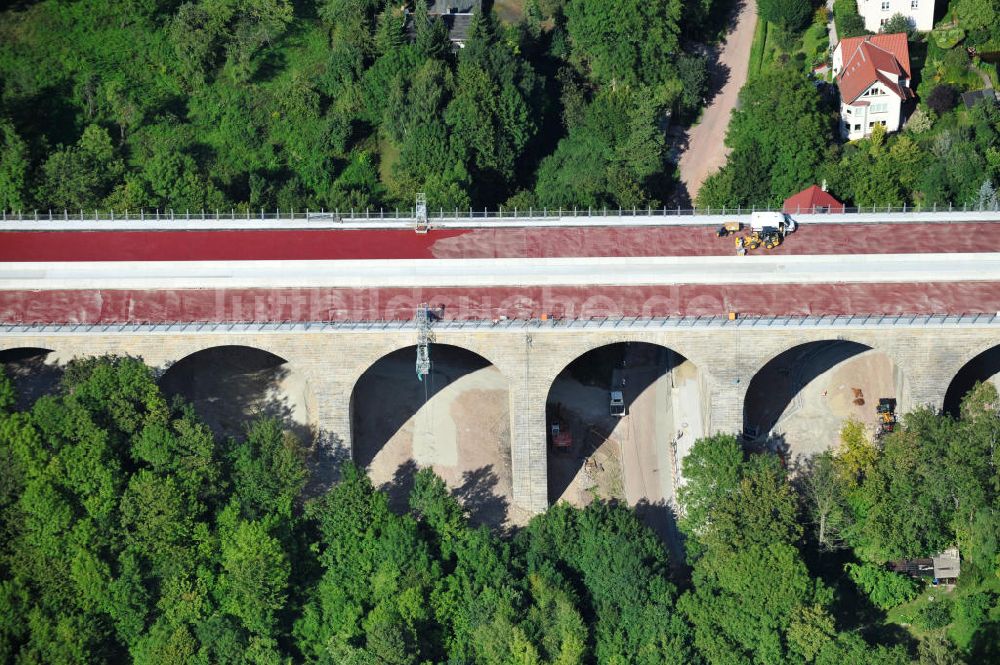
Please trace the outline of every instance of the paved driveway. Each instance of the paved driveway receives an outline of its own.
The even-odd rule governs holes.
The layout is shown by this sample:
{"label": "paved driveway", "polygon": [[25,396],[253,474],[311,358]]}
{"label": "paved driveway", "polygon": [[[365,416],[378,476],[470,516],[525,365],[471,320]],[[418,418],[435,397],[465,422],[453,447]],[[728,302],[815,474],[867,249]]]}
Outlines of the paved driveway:
{"label": "paved driveway", "polygon": [[726,42],[719,53],[717,69],[713,76],[726,80],[703,114],[700,122],[688,131],[687,144],[679,159],[680,178],[691,201],[695,200],[698,191],[706,178],[725,164],[728,152],[723,143],[732,111],[736,105],[739,91],[746,82],[749,62],[749,56],[756,24],[756,2],[752,0],[743,0],[734,29],[727,36]]}

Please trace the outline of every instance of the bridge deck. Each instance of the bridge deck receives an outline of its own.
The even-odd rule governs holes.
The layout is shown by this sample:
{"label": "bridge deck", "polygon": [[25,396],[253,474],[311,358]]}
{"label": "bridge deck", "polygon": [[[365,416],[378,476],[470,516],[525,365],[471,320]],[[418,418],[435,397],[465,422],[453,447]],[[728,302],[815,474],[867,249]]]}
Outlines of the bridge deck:
{"label": "bridge deck", "polygon": [[[47,261],[183,261],[515,258],[725,256],[735,254],[733,239],[715,237],[716,225],[693,226],[539,227],[502,226],[489,228],[437,229],[423,235],[405,229],[306,229],[78,231],[0,231],[0,262]],[[842,223],[805,223],[773,254],[790,255],[951,253],[995,251],[1000,245],[1000,221],[968,221],[943,224],[924,221],[904,224]]]}
{"label": "bridge deck", "polygon": [[462,288],[380,288],[358,289],[328,288],[143,290],[136,289],[46,290],[0,290],[0,323],[74,323],[287,321],[410,320],[421,302],[443,307],[447,319],[474,320],[509,318],[581,318],[611,316],[723,316],[732,311],[748,315],[951,314],[1000,312],[1000,289],[994,281],[932,283],[743,285],[677,285],[666,287],[583,286]]}
{"label": "bridge deck", "polygon": [[535,220],[449,220],[421,236],[405,220],[369,223],[364,220],[213,220],[0,222],[0,323],[64,323],[286,321],[409,319],[422,301],[444,307],[447,318],[638,316],[725,316],[730,310],[747,315],[932,314],[997,313],[1000,309],[1000,215],[989,213],[923,214],[885,216],[859,215],[813,216],[777,250],[736,258],[732,239],[714,237],[724,217],[550,218]]}

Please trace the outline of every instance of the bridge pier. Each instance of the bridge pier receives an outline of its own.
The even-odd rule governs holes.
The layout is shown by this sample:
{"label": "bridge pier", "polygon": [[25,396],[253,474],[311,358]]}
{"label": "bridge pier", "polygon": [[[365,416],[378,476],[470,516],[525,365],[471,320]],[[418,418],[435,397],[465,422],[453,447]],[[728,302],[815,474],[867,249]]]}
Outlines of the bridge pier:
{"label": "bridge pier", "polygon": [[315,444],[325,464],[337,468],[344,461],[352,457],[352,393],[354,384],[328,375],[320,376],[312,371],[310,381],[316,399],[317,415],[315,425]]}
{"label": "bridge pier", "polygon": [[547,385],[541,390],[529,380],[527,389],[513,382],[509,391],[510,404],[512,489],[514,503],[520,508],[532,514],[544,512],[550,503],[548,498],[546,408]]}

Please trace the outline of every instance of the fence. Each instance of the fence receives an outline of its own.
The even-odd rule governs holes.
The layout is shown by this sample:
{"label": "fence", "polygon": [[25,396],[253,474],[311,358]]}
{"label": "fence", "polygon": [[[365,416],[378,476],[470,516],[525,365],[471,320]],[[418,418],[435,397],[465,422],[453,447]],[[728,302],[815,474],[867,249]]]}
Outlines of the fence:
{"label": "fence", "polygon": [[[228,220],[233,221],[300,220],[324,222],[361,221],[365,220],[410,221],[417,219],[416,209],[379,209],[319,211],[244,209],[232,208],[228,210],[188,210],[160,209],[117,212],[113,210],[73,211],[66,210],[0,211],[0,221],[137,221]],[[427,220],[524,219],[541,219],[575,217],[668,217],[730,215],[743,215],[758,212],[784,212],[781,208],[738,207],[710,208],[650,207],[644,208],[562,208],[522,209],[512,208],[493,210],[460,209],[446,210],[442,208],[427,211]],[[901,206],[845,207],[844,212],[829,212],[816,208],[785,210],[790,214],[829,214],[832,218],[844,214],[946,213],[961,212],[998,212],[990,208],[965,205],[960,206],[947,205],[913,206]]]}
{"label": "fence", "polygon": [[[733,319],[712,316],[655,318],[637,317],[566,319],[439,320],[431,324],[434,331],[490,330],[501,331],[585,331],[602,330],[722,329],[792,328],[819,329],[886,327],[941,327],[1000,326],[1000,314],[903,315],[793,316],[749,317]],[[381,320],[377,321],[257,322],[229,322],[66,324],[0,324],[0,335],[89,334],[177,334],[222,333],[241,334],[307,332],[418,332],[414,320]]]}

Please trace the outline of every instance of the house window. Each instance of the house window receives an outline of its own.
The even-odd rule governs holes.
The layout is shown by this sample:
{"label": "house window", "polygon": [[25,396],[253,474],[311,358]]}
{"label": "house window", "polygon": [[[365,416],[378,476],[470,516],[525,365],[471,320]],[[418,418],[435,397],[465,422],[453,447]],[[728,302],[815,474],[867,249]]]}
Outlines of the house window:
{"label": "house window", "polygon": [[872,113],[883,113],[887,112],[888,108],[888,104],[873,104],[870,109]]}
{"label": "house window", "polygon": [[911,9],[915,9],[914,10],[919,8],[919,0],[911,0]]}
{"label": "house window", "polygon": [[860,131],[861,129],[861,124],[855,124],[854,127],[854,131]]}
{"label": "house window", "polygon": [[875,123],[874,122],[870,122],[868,123],[868,127],[869,129],[873,128],[873,127]]}
{"label": "house window", "polygon": [[881,7],[882,11],[889,11],[890,9],[890,3],[888,0],[884,0],[881,4]]}

